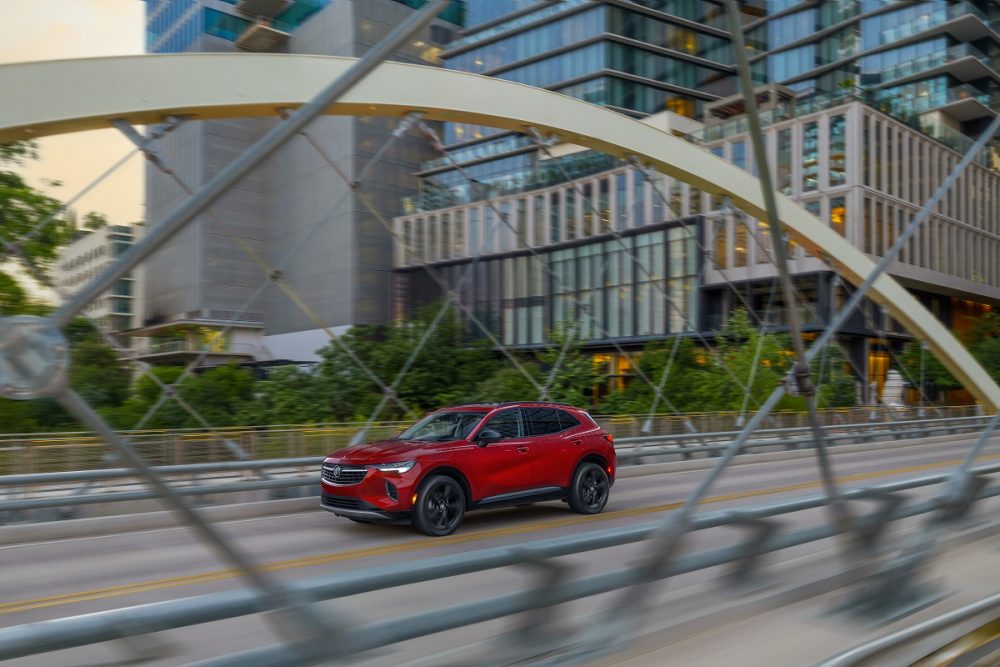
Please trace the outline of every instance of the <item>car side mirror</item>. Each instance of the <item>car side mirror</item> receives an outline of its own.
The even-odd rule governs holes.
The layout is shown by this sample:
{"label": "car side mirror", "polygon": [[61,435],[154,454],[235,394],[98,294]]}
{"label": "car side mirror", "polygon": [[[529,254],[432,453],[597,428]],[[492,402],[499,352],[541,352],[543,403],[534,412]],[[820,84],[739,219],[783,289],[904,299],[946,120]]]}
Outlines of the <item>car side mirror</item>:
{"label": "car side mirror", "polygon": [[502,439],[502,435],[497,430],[490,428],[484,428],[478,435],[475,442],[480,446],[484,446],[488,444],[497,442]]}

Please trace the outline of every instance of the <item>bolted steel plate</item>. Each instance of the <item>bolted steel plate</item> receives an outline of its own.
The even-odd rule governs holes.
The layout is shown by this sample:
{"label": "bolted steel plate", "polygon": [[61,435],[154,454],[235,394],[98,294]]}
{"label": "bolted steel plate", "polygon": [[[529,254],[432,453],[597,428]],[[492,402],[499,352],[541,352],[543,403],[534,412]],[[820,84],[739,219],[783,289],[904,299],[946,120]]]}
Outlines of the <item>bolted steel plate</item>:
{"label": "bolted steel plate", "polygon": [[56,395],[65,388],[69,358],[66,341],[61,331],[46,318],[34,316],[0,317],[0,397],[18,400],[26,400]]}

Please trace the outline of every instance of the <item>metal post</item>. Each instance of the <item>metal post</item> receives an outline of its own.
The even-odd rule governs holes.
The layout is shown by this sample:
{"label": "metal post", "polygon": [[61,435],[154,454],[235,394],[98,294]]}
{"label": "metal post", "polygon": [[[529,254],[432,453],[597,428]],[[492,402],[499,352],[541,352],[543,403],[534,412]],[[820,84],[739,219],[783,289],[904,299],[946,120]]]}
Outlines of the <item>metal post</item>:
{"label": "metal post", "polygon": [[810,365],[802,338],[798,311],[790,273],[788,268],[783,226],[777,211],[777,203],[773,186],[746,53],[739,8],[735,0],[727,0],[726,3],[737,66],[762,194],[773,236],[772,250],[775,265],[779,273],[787,314],[789,331],[796,360],[793,374],[799,393],[805,397],[810,419],[819,469],[835,520],[845,529],[852,519],[846,506],[840,498],[816,408],[815,387],[812,382]]}

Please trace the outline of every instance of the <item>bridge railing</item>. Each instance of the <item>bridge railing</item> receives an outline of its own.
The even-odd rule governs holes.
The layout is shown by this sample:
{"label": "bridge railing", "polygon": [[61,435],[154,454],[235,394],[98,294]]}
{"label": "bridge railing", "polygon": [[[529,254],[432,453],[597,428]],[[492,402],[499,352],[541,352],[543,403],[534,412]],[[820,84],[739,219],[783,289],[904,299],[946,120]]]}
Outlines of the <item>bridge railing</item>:
{"label": "bridge railing", "polygon": [[[0,475],[0,523],[77,517],[79,508],[89,505],[146,500],[157,497],[137,480],[134,471],[126,468],[100,468],[86,470]],[[318,474],[323,455],[307,454],[302,456],[241,461],[221,461],[201,463],[186,463],[157,466],[156,471],[173,482],[179,495],[202,496],[251,491],[269,491],[275,497],[286,497],[291,489],[318,489]],[[625,466],[719,456],[738,432],[725,431],[619,438],[615,443],[619,466]],[[824,438],[830,446],[896,440],[981,431],[990,419],[985,417],[952,417],[947,418],[823,426]],[[743,447],[744,454],[811,448],[814,444],[810,426],[760,429]],[[64,510],[59,514],[30,514],[34,510],[57,509]]]}
{"label": "bridge railing", "polygon": [[[653,574],[634,567],[573,579],[565,575],[550,579],[545,586],[445,608],[428,608],[402,617],[352,625],[328,638],[341,661],[368,651],[418,637],[509,616],[712,567],[731,565],[733,578],[748,578],[760,569],[762,555],[837,536],[845,527],[835,521],[811,523],[809,528],[782,531],[796,522],[772,519],[826,506],[826,496],[818,494],[771,503],[707,513],[693,517],[685,530],[689,533],[722,526],[754,527],[740,544],[679,555]],[[265,597],[250,589],[239,589],[0,629],[0,661],[119,639],[152,631],[161,631],[264,612],[270,609]],[[615,547],[650,539],[662,524],[655,522],[634,526],[619,527],[323,576],[289,584],[309,601],[327,600],[505,567],[537,565],[542,560]],[[900,494],[907,490],[946,485],[953,478],[948,472],[844,490],[844,500],[897,499],[858,518],[855,529],[866,536],[865,548],[877,554],[889,522],[939,511],[949,502],[943,491],[918,501]],[[615,651],[626,637],[611,638],[604,646],[589,646],[585,635],[568,642],[565,628],[549,628],[540,615],[531,635],[516,645],[525,658],[582,649],[592,657],[600,650]],[[252,664],[291,665],[310,658],[285,644],[226,656],[200,664],[216,667]],[[1000,486],[992,476],[1000,472],[1000,463],[975,467],[969,472],[984,483],[965,502],[1000,496]]]}
{"label": "bridge railing", "polygon": [[[238,445],[250,460],[319,456],[347,446],[364,424],[359,422],[225,427],[211,430],[188,429],[121,431],[148,462],[155,466],[207,463],[233,460],[231,443]],[[0,434],[0,475],[43,473],[107,468],[106,445],[102,439],[88,432]],[[647,415],[595,415],[595,420],[617,439],[641,437],[648,433],[681,438],[695,431],[712,434],[734,432],[741,427],[740,412],[726,412],[655,415],[647,421]],[[977,406],[901,407],[863,407],[824,409],[819,414],[822,423],[829,426],[889,423],[918,419],[925,415],[930,418],[974,417],[977,413]],[[778,412],[767,422],[770,429],[807,428],[808,414],[800,412]],[[410,423],[399,421],[381,421],[372,425],[368,432],[367,440],[385,439],[393,436]]]}

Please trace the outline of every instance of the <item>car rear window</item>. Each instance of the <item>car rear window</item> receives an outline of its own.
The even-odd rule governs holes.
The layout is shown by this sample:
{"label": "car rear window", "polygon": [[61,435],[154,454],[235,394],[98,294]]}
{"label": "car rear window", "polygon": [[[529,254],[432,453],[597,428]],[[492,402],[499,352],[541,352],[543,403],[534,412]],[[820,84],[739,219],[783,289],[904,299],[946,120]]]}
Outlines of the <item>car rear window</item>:
{"label": "car rear window", "polygon": [[528,428],[529,435],[536,436],[551,434],[560,432],[576,426],[580,423],[575,417],[564,411],[552,408],[524,408],[523,412]]}

